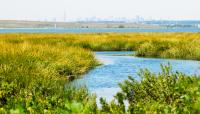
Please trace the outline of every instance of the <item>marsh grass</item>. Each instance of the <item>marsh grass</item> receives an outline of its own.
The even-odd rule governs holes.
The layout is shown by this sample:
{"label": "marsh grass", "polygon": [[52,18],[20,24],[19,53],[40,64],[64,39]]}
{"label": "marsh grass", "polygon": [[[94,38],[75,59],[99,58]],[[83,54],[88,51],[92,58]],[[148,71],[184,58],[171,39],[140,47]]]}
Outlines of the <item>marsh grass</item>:
{"label": "marsh grass", "polygon": [[[79,76],[85,73],[97,65],[99,64],[95,59],[92,51],[136,51],[136,56],[147,57],[160,57],[165,58],[188,59],[200,60],[200,33],[117,33],[98,33],[76,34],[19,34],[0,34],[0,113],[70,113],[74,114],[85,113],[145,113],[179,113],[183,112],[190,113],[199,113],[200,100],[199,93],[199,79],[194,76],[190,76],[180,73],[171,73],[169,67],[164,67],[162,72],[158,75],[154,74],[149,71],[145,70],[140,74],[144,80],[142,82],[138,82],[131,78],[120,85],[123,91],[116,95],[117,105],[115,102],[107,103],[101,98],[101,102],[103,106],[101,110],[97,108],[96,103],[95,96],[90,94],[86,87],[72,87],[66,86],[67,81],[73,77]],[[130,103],[128,112],[126,112],[123,102],[123,100],[128,100]],[[129,94],[133,91],[129,90],[133,90],[138,93],[134,93],[134,100]]]}
{"label": "marsh grass", "polygon": [[[94,98],[89,94],[86,88],[78,88],[64,87],[70,76],[78,76],[86,72],[97,65],[97,61],[96,61],[92,52],[88,50],[77,47],[68,47],[60,45],[42,44],[35,44],[27,42],[20,40],[13,39],[13,40],[1,40],[0,45],[0,113],[42,113],[47,112],[56,113],[63,112],[67,113],[72,112],[78,112],[86,110],[84,106],[89,104],[95,102]],[[95,109],[95,105],[90,105],[91,110]],[[79,110],[80,106],[83,108]],[[87,111],[91,111],[88,108]],[[72,109],[75,107],[77,109]]]}
{"label": "marsh grass", "polygon": [[45,45],[43,44],[54,45],[60,45],[70,47],[68,46],[78,47],[95,51],[136,51],[136,56],[143,57],[153,57],[166,58],[185,59],[200,60],[200,33],[91,33],[69,34],[22,34],[18,33],[20,34],[0,34],[0,39],[13,44],[27,42],[31,44],[40,44]]}

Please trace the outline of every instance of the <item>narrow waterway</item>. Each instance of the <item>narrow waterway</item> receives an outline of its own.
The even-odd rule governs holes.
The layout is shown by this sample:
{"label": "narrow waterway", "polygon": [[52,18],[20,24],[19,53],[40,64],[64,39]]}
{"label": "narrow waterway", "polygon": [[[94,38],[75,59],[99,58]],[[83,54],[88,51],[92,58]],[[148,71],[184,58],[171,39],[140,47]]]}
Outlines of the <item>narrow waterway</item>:
{"label": "narrow waterway", "polygon": [[161,64],[167,64],[169,61],[172,66],[174,71],[179,71],[188,74],[200,74],[200,61],[184,60],[163,59],[147,58],[142,58],[131,56],[127,56],[134,53],[132,52],[95,52],[96,57],[99,61],[103,63],[102,65],[92,70],[88,73],[86,74],[80,79],[75,80],[74,83],[87,85],[88,89],[93,93],[96,93],[97,97],[98,100],[100,98],[98,97],[103,97],[107,99],[107,101],[108,101],[112,100],[113,96],[114,95],[119,91],[120,91],[118,84],[126,79],[128,79],[128,76],[132,76],[137,79],[139,79],[137,74],[140,69],[142,69],[146,68],[153,72],[157,73],[161,70],[160,67]]}
{"label": "narrow waterway", "polygon": [[182,27],[184,28],[170,28],[162,29],[160,28],[156,29],[146,28],[148,29],[132,28],[55,28],[57,29],[53,28],[13,28],[1,29],[0,27],[0,33],[100,33],[115,32],[120,33],[137,32],[200,32],[200,28],[186,28]]}

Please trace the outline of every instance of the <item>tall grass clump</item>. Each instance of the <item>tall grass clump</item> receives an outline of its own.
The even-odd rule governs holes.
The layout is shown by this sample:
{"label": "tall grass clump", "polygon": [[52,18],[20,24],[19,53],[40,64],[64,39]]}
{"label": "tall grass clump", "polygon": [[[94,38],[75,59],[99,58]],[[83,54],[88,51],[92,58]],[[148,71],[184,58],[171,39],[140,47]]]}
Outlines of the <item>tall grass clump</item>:
{"label": "tall grass clump", "polygon": [[[159,74],[155,74],[146,69],[140,71],[139,74],[141,80],[138,81],[131,77],[127,80],[122,83],[119,84],[120,88],[121,88],[121,92],[119,92],[115,95],[115,99],[110,103],[108,103],[102,98],[100,99],[102,106],[102,107],[101,111],[105,113],[122,114],[126,113],[135,114],[143,114],[148,113],[152,114],[157,113],[164,113],[168,114],[171,113],[180,114],[178,113],[195,114],[200,113],[200,78],[194,75],[190,76],[179,72],[172,72],[171,65],[166,65],[168,66],[161,66],[162,70]],[[125,101],[128,101],[128,104],[125,104]],[[128,105],[128,107],[125,106]]]}
{"label": "tall grass clump", "polygon": [[79,88],[65,86],[70,77],[73,76],[75,77],[86,72],[92,68],[96,65],[96,61],[92,52],[81,48],[75,47],[64,47],[59,45],[55,46],[44,44],[30,44],[30,43],[18,40],[15,40],[10,42],[2,41],[0,43],[0,113],[65,113],[72,113],[87,112],[94,111],[96,107],[95,104],[95,98],[89,94],[86,88]]}

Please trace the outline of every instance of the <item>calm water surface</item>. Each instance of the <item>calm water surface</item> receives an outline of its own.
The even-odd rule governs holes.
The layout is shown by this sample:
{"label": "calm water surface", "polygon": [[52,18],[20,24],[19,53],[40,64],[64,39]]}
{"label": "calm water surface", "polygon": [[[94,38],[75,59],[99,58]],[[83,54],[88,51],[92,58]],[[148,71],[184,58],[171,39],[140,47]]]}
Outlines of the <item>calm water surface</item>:
{"label": "calm water surface", "polygon": [[101,27],[101,29],[95,28],[97,29],[91,28],[71,28],[65,29],[65,28],[63,29],[59,28],[55,29],[51,28],[44,29],[38,28],[30,29],[32,28],[22,28],[18,29],[0,29],[0,33],[90,33],[90,32],[94,33],[111,32],[124,32],[122,33],[127,32],[200,32],[200,28],[178,28],[162,29],[145,29],[129,28],[106,28],[102,29]]}
{"label": "calm water surface", "polygon": [[184,60],[161,59],[147,58],[140,58],[132,56],[123,56],[121,55],[133,54],[133,52],[96,52],[95,54],[97,59],[103,63],[103,65],[99,66],[93,70],[92,70],[87,74],[83,76],[84,77],[73,82],[79,84],[85,84],[89,89],[92,93],[96,93],[97,95],[97,100],[100,96],[105,98],[109,101],[112,99],[116,92],[120,91],[118,84],[118,83],[123,81],[129,77],[127,76],[132,76],[136,78],[137,79],[139,79],[137,74],[140,69],[147,68],[152,71],[156,73],[160,72],[161,71],[160,66],[160,64],[167,64],[169,61],[173,67],[174,72],[175,71],[177,70],[183,72],[187,74],[200,74],[200,62],[198,61]]}

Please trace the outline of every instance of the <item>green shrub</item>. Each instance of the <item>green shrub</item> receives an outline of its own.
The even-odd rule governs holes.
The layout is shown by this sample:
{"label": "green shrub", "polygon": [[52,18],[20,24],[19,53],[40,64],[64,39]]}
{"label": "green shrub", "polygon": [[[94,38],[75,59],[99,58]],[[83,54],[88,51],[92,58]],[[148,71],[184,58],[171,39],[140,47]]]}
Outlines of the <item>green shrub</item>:
{"label": "green shrub", "polygon": [[[170,65],[166,66],[161,65],[161,67],[162,71],[160,73],[156,74],[152,73],[148,70],[147,69],[141,70],[139,74],[140,78],[140,80],[139,81],[129,76],[129,80],[124,81],[124,82],[119,84],[121,89],[121,92],[117,93],[115,97],[114,101],[108,104],[102,98],[101,100],[102,108],[101,112],[116,113],[121,113],[119,114],[126,113],[181,113],[199,113],[200,107],[199,109],[200,87],[200,81],[199,77],[186,75],[182,73],[178,72],[172,72],[171,66]],[[128,110],[125,110],[125,106],[124,101],[127,100],[128,102]]]}

